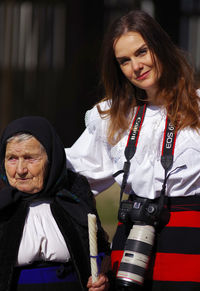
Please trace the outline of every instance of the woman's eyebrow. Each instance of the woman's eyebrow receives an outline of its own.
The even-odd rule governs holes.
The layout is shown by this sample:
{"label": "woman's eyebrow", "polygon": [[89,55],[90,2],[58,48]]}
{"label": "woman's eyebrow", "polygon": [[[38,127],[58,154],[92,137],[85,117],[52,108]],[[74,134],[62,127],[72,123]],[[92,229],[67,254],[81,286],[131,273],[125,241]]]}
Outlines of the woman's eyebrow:
{"label": "woman's eyebrow", "polygon": [[137,55],[140,51],[142,49],[147,48],[147,45],[145,43],[143,44],[133,53]]}
{"label": "woman's eyebrow", "polygon": [[[144,42],[141,46],[136,49],[133,53],[135,55],[139,54],[140,50],[145,49],[143,48],[147,48],[146,42],[145,44]],[[118,61],[130,58],[127,56],[118,56],[120,57],[116,57],[117,62]]]}
{"label": "woman's eyebrow", "polygon": [[125,59],[128,59],[130,57],[124,56],[120,57],[116,57],[116,60],[119,62]]}

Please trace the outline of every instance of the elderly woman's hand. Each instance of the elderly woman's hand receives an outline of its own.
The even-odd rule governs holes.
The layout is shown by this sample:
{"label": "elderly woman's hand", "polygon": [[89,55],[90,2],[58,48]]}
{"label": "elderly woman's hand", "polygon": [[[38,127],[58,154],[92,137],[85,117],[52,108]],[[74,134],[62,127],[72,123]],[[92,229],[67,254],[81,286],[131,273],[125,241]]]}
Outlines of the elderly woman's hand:
{"label": "elderly woman's hand", "polygon": [[92,276],[90,276],[88,280],[87,287],[89,290],[90,291],[105,291],[109,290],[109,286],[110,286],[108,279],[108,277],[104,274],[101,273],[99,276],[98,280],[94,283],[92,283]]}

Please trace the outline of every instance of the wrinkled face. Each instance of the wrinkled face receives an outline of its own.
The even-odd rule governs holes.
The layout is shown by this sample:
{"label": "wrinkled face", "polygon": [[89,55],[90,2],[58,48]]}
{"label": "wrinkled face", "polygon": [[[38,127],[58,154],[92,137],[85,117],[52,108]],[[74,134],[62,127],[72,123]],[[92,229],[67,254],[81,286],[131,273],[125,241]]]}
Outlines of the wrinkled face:
{"label": "wrinkled face", "polygon": [[23,192],[31,194],[36,193],[42,190],[44,182],[45,177],[45,173],[47,166],[47,162],[48,160],[46,152],[42,148],[40,142],[36,138],[32,137],[30,139],[21,141],[12,140],[8,143],[6,147],[5,160],[5,168],[7,177],[10,185],[14,187]]}
{"label": "wrinkled face", "polygon": [[148,47],[143,38],[139,33],[135,32],[128,32],[124,34],[114,42],[114,50],[117,61],[118,62],[123,73],[129,81],[137,87],[145,90],[148,97],[153,97],[156,91],[157,87],[157,83],[160,76],[160,72],[157,72],[156,66],[153,60],[152,55]]}

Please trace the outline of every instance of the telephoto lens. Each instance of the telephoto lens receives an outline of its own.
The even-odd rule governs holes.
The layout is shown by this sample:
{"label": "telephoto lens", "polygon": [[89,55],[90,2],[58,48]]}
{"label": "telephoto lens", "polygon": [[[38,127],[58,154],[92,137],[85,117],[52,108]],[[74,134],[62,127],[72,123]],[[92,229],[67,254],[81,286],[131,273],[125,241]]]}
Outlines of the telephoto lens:
{"label": "telephoto lens", "polygon": [[141,222],[136,222],[133,226],[126,241],[123,255],[116,277],[117,290],[135,290],[132,285],[138,286],[138,287],[143,285],[145,273],[148,266],[149,260],[150,258],[155,236],[155,228],[151,225],[147,225]]}

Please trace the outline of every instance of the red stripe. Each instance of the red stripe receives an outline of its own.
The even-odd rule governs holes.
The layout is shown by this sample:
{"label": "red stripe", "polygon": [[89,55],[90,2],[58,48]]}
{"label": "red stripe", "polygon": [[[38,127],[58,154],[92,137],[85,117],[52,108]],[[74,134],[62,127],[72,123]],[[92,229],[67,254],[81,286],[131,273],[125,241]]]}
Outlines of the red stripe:
{"label": "red stripe", "polygon": [[167,124],[168,118],[166,118],[165,124],[165,128],[164,132],[163,141],[162,150],[162,154],[161,154],[163,157],[164,146],[165,144],[165,140],[167,128]]}
{"label": "red stripe", "polygon": [[174,141],[173,146],[172,153],[174,156],[175,145],[177,134],[177,130],[174,135]]}
{"label": "red stripe", "polygon": [[180,211],[178,212],[171,212],[170,214],[170,218],[169,223],[165,226],[170,227],[200,227],[200,211]]}
{"label": "red stripe", "polygon": [[[200,211],[179,211],[175,212],[170,212],[170,219],[167,225],[165,226],[170,227],[200,227]],[[118,222],[118,226],[122,225],[124,223]]]}
{"label": "red stripe", "polygon": [[187,281],[200,282],[200,255],[173,254],[157,253],[156,256],[153,275],[153,280],[168,281]]}
{"label": "red stripe", "polygon": [[120,263],[123,255],[123,250],[113,250],[111,253],[111,258],[112,270],[116,273],[117,273],[119,266]]}
{"label": "red stripe", "polygon": [[[200,255],[173,254],[157,253],[156,255],[153,273],[153,280],[166,281],[177,281],[200,282]],[[112,268],[115,273],[117,273],[123,254],[123,251],[112,251],[111,258],[112,264]]]}

